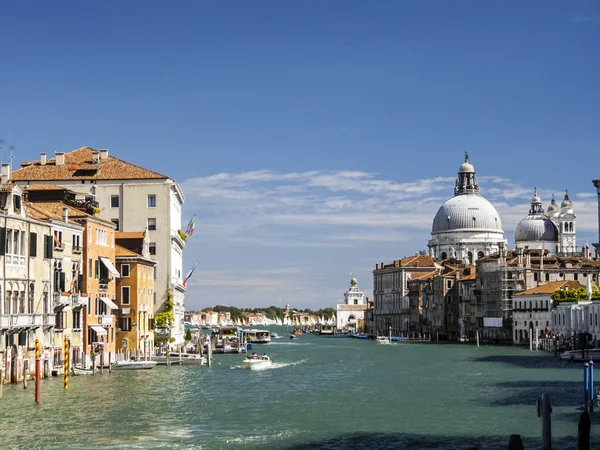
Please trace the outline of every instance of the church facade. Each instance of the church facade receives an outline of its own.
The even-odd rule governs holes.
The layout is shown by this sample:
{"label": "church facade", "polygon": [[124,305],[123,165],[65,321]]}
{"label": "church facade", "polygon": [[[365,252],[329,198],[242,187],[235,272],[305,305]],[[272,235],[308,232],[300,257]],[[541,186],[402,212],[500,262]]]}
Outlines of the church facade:
{"label": "church facade", "polygon": [[358,287],[357,278],[352,278],[350,282],[350,287],[344,294],[345,300],[344,304],[338,304],[336,310],[337,323],[336,325],[338,330],[342,330],[346,329],[355,332],[364,329],[365,312],[367,311],[368,307],[364,292]]}

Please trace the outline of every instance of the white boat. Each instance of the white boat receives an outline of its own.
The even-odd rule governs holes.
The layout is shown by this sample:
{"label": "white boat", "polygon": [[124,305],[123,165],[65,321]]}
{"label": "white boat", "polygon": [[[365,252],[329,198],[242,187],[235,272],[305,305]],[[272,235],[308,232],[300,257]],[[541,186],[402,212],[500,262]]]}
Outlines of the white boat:
{"label": "white boat", "polygon": [[119,361],[114,364],[112,368],[114,370],[131,370],[152,369],[157,365],[157,361]]}
{"label": "white boat", "polygon": [[262,370],[271,366],[272,362],[268,356],[263,356],[265,357],[261,357],[254,359],[248,357],[242,361],[242,367],[246,369],[255,370]]}
{"label": "white boat", "polygon": [[378,336],[375,338],[375,342],[379,344],[390,344],[390,341],[388,337],[382,336]]}
{"label": "white boat", "polygon": [[271,340],[271,335],[268,330],[256,329],[252,329],[250,330],[244,330],[243,332],[247,343],[259,344],[264,343],[269,343]]}
{"label": "white boat", "polygon": [[92,368],[87,368],[85,369],[81,367],[73,366],[72,369],[74,375],[91,375],[94,373],[93,372]]}
{"label": "white boat", "polygon": [[[181,353],[181,355],[177,352],[169,352],[170,365],[207,365],[207,359],[205,356],[198,354]],[[160,365],[167,365],[167,355],[161,355],[153,358],[153,361],[155,361]]]}
{"label": "white boat", "polygon": [[271,334],[271,338],[274,339],[279,339],[282,337],[280,336],[275,332],[274,332],[272,333]]}
{"label": "white boat", "polygon": [[594,361],[600,359],[600,349],[589,349],[585,350],[583,359],[581,356],[583,351],[577,350],[566,351],[560,354],[560,359],[569,361],[580,362],[589,360],[590,355]]}

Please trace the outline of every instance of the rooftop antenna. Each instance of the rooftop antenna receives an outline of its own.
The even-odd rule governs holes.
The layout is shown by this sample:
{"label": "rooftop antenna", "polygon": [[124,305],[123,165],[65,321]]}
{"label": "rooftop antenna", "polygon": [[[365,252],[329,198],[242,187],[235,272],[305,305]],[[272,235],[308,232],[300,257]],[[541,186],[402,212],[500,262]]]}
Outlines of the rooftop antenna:
{"label": "rooftop antenna", "polygon": [[10,167],[12,171],[13,163],[13,155],[14,145],[10,145],[9,147],[10,153]]}
{"label": "rooftop antenna", "polygon": [[0,138],[0,164],[4,163],[3,162],[3,151],[4,139]]}

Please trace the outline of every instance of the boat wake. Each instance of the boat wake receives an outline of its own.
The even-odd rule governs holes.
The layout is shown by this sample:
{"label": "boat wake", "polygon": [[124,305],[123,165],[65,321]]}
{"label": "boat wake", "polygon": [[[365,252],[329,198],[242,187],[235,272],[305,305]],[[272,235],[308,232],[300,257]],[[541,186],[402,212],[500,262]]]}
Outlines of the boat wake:
{"label": "boat wake", "polygon": [[[293,362],[285,363],[272,363],[271,365],[252,369],[255,371],[264,371],[283,368],[288,367],[294,366],[308,362],[306,361],[308,360],[304,359],[302,360]],[[230,367],[230,369],[234,370],[241,369],[246,369],[241,365],[238,365]]]}

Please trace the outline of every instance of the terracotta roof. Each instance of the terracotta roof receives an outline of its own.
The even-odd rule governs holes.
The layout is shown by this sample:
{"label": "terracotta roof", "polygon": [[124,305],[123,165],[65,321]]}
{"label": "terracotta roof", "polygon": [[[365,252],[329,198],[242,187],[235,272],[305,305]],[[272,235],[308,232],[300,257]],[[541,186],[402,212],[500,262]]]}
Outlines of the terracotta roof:
{"label": "terracotta roof", "polygon": [[431,279],[436,275],[436,271],[431,271],[433,272],[426,273],[418,276],[412,277],[411,277],[410,281],[425,280]]}
{"label": "terracotta roof", "polygon": [[55,191],[62,190],[60,191],[69,190],[64,187],[58,186],[59,185],[47,184],[35,184],[31,185],[28,185],[25,190],[28,191],[42,191],[55,190]]}
{"label": "terracotta roof", "polygon": [[109,225],[114,228],[115,226],[113,222],[100,218],[100,217],[89,214],[71,206],[63,202],[36,202],[32,204],[39,210],[42,210],[51,213],[60,218],[62,217],[62,209],[66,207],[68,209],[68,213],[69,219],[86,219],[90,218],[103,223]]}
{"label": "terracotta roof", "polygon": [[567,280],[565,281],[561,281],[549,282],[544,284],[525,291],[514,294],[516,296],[528,295],[551,294],[556,291],[562,289],[575,290],[586,287],[577,281],[571,280]]}
{"label": "terracotta roof", "polygon": [[[24,204],[26,216],[36,220],[44,221],[51,220],[59,221],[64,222],[63,216],[51,211],[47,210],[38,203],[25,202]],[[74,221],[69,218],[67,222],[69,224],[81,226],[78,222]]]}
{"label": "terracotta roof", "polygon": [[48,159],[46,164],[42,166],[39,161],[23,167],[11,173],[11,180],[25,181],[23,180],[35,181],[46,180],[50,181],[95,179],[99,180],[124,179],[167,179],[168,177],[122,160],[109,155],[107,160],[101,160],[97,163],[92,163],[92,153],[97,151],[89,147],[83,147],[64,154],[65,164],[56,166],[56,158]]}
{"label": "terracotta roof", "polygon": [[142,255],[127,249],[118,245],[115,245],[115,256],[118,257],[142,257]]}
{"label": "terracotta roof", "polygon": [[142,239],[144,236],[144,232],[116,232],[115,234],[115,238],[118,239]]}
{"label": "terracotta roof", "polygon": [[9,192],[17,185],[14,183],[8,183],[0,185],[0,191],[3,192]]}
{"label": "terracotta roof", "polygon": [[433,257],[426,255],[417,255],[403,258],[390,264],[378,264],[379,268],[375,270],[384,270],[401,267],[407,268],[433,267],[437,267]]}

